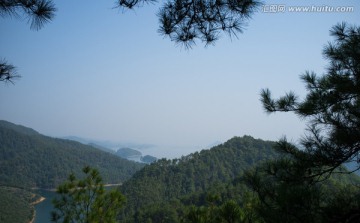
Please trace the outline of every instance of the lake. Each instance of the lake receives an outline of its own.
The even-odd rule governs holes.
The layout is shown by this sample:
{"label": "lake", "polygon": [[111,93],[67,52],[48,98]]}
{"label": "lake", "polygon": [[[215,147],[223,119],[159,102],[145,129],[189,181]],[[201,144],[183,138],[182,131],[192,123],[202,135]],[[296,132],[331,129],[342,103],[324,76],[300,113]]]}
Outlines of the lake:
{"label": "lake", "polygon": [[36,215],[34,223],[50,223],[51,221],[51,212],[53,209],[52,201],[55,196],[56,196],[56,192],[49,191],[43,190],[37,190],[34,192],[46,198],[44,201],[36,205],[35,204]]}

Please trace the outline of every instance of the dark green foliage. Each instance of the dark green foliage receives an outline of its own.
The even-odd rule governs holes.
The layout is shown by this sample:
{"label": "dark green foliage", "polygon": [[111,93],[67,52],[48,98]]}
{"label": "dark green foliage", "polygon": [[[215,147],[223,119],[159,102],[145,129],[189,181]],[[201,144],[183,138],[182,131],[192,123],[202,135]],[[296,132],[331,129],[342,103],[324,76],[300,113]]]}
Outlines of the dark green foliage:
{"label": "dark green foliage", "polygon": [[243,171],[251,167],[268,159],[274,159],[276,155],[272,147],[275,143],[255,139],[249,136],[236,137],[221,145],[215,147],[210,150],[205,150],[177,159],[171,160],[161,159],[150,165],[146,166],[122,185],[121,189],[128,201],[124,212],[124,217],[130,218],[135,217],[140,214],[145,215],[146,210],[158,205],[164,206],[169,205],[181,215],[184,210],[184,205],[189,206],[193,204],[200,206],[206,204],[207,196],[213,192],[221,196],[221,204],[228,198],[237,198],[247,191],[238,192],[244,188],[236,186],[231,183],[235,178],[241,175]]}
{"label": "dark green foliage", "polygon": [[185,222],[195,223],[206,223],[208,219],[207,214],[208,216],[208,210],[204,207],[199,207],[191,206],[188,212],[185,217]]}
{"label": "dark green foliage", "polygon": [[159,223],[178,223],[179,219],[178,214],[176,208],[170,204],[166,203],[157,203],[159,204],[152,205],[143,210],[139,210],[134,220],[134,222]]}
{"label": "dark green foliage", "polygon": [[256,172],[250,173],[253,175],[247,176],[248,184],[257,194],[260,200],[260,201],[256,209],[259,215],[267,222],[316,222],[315,219],[320,219],[320,208],[322,188],[320,186],[316,187],[312,187],[311,185],[303,184],[300,182],[295,183],[284,181],[278,181],[271,176],[258,170]]}
{"label": "dark green foliage", "polygon": [[241,222],[245,223],[256,222],[262,222],[262,221],[255,209],[258,203],[258,197],[254,195],[252,191],[244,184],[243,175],[236,179],[231,183],[226,182],[211,186],[210,189],[205,192],[194,193],[189,196],[186,196],[180,199],[184,205],[185,213],[181,213],[180,216],[184,216],[185,222],[195,222],[200,221],[217,223],[218,222]]}
{"label": "dark green foliage", "polygon": [[94,222],[98,223],[102,222],[107,223],[116,222],[116,218],[125,201],[124,196],[116,189],[105,191],[100,174],[97,170],[89,167],[84,167],[83,172],[85,175],[84,179],[80,180],[76,179],[74,174],[70,175],[67,182],[64,183],[57,188],[57,192],[61,197],[53,200],[55,211],[52,212],[52,221],[55,222],[71,223],[69,222],[86,223]]}
{"label": "dark green foliage", "polygon": [[37,133],[33,130],[0,121],[0,159],[0,184],[28,187],[54,188],[66,179],[68,174],[72,172],[78,175],[82,167],[88,165],[92,165],[98,169],[103,176],[106,183],[120,183],[131,177],[135,172],[143,167],[144,165],[122,159],[116,156],[82,144],[72,141],[47,137]]}
{"label": "dark green foliage", "polygon": [[246,173],[244,178],[247,183],[256,193],[259,199],[257,210],[258,215],[267,222],[360,222],[360,191],[359,187],[360,181],[358,177],[350,175],[341,165],[348,162],[357,162],[357,168],[360,168],[360,53],[360,27],[350,27],[344,23],[333,27],[331,33],[335,38],[335,42],[327,45],[322,53],[330,62],[325,74],[319,77],[313,73],[308,72],[300,78],[305,82],[308,93],[303,101],[299,101],[297,96],[291,92],[277,100],[272,99],[269,89],[263,90],[262,97],[263,106],[267,112],[274,112],[279,111],[286,112],[291,111],[308,121],[309,127],[306,135],[302,140],[300,149],[282,139],[278,144],[278,149],[282,156],[277,160],[266,164]]}
{"label": "dark green foliage", "polygon": [[35,195],[30,192],[20,188],[9,187],[5,186],[0,186],[0,222],[5,223],[15,222],[18,223],[27,223],[33,218],[34,210],[30,203],[34,201]]}
{"label": "dark green foliage", "polygon": [[246,172],[243,178],[247,184],[256,194],[259,201],[255,203],[255,213],[259,216],[266,222],[338,222],[334,219],[343,218],[346,223],[352,216],[352,212],[359,212],[360,208],[359,198],[360,194],[359,188],[355,186],[360,184],[360,178],[355,175],[332,174],[328,179],[324,177],[316,181],[308,180],[302,175],[295,176],[294,173],[305,174],[300,172],[291,160],[279,159],[257,167],[250,171]]}
{"label": "dark green foliage", "polygon": [[[358,189],[351,185],[360,182],[358,177],[351,175],[333,175],[328,180],[313,187],[313,181],[306,181],[302,176],[307,173],[294,167],[291,157],[274,149],[276,143],[257,140],[248,136],[236,137],[219,146],[177,159],[171,160],[161,159],[138,172],[128,181],[123,184],[121,188],[128,201],[120,220],[126,222],[204,222],[208,223],[229,222],[325,222],[337,219],[344,218],[344,213],[349,215],[358,210]],[[347,204],[353,212],[343,212],[338,204]],[[353,192],[352,196],[340,197],[346,188]],[[278,177],[284,180],[278,181]],[[284,179],[293,179],[288,181]]]}
{"label": "dark green foliage", "polygon": [[34,136],[39,134],[38,132],[32,129],[21,125],[17,125],[3,120],[0,120],[0,128],[3,129],[7,129],[14,130],[16,132],[20,133],[24,135]]}
{"label": "dark green foliage", "polygon": [[243,214],[244,215],[241,209],[238,204],[234,201],[232,200],[230,200],[228,201],[222,205],[219,211],[219,215],[221,219],[222,218],[224,222],[231,223],[233,223],[242,222],[243,218]]}
{"label": "dark green foliage", "polygon": [[[337,188],[335,192],[325,198],[327,205],[324,209],[325,222],[355,222],[360,220],[360,192],[359,187],[351,184],[345,185],[337,185]],[[359,180],[358,183],[359,186]]]}
{"label": "dark green foliage", "polygon": [[308,120],[309,127],[306,135],[302,141],[303,151],[297,150],[289,150],[289,146],[285,142],[282,150],[294,156],[304,168],[312,171],[311,176],[316,177],[325,173],[330,173],[343,164],[347,162],[357,162],[360,169],[360,75],[360,27],[351,27],[345,23],[334,26],[330,33],[335,37],[335,41],[329,44],[324,48],[323,55],[330,62],[324,75],[318,76],[312,72],[307,72],[300,77],[305,83],[308,92],[304,100],[300,101],[294,93],[290,93],[276,100],[272,99],[268,89],[262,91],[262,100],[264,108],[268,112],[274,112],[278,111],[289,112],[293,112],[302,118]]}
{"label": "dark green foliage", "polygon": [[200,206],[202,207],[191,206],[188,212],[185,216],[184,222],[189,223],[238,223],[245,222],[244,218],[244,214],[242,210],[235,200],[229,200],[221,205],[217,205],[209,200],[208,206]]}

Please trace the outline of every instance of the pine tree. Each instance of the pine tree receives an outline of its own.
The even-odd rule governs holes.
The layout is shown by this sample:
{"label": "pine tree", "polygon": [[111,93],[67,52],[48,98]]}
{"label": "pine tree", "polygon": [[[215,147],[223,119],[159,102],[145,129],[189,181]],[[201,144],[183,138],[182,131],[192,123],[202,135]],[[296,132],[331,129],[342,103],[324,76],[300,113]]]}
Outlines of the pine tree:
{"label": "pine tree", "polygon": [[83,171],[87,176],[82,180],[77,180],[73,174],[70,175],[68,181],[58,187],[57,192],[61,197],[53,200],[55,211],[52,212],[52,222],[61,222],[65,223],[69,222],[86,223],[107,223],[116,222],[116,218],[124,203],[125,199],[123,195],[117,190],[105,191],[100,174],[97,170],[86,166]]}
{"label": "pine tree", "polygon": [[[231,37],[243,32],[243,28],[246,22],[257,9],[261,2],[254,0],[172,0],[166,2],[160,9],[158,15],[160,23],[159,33],[170,38],[171,40],[183,45],[187,48],[195,44],[197,39],[199,40],[207,45],[212,44],[219,39],[221,32],[228,34]],[[151,3],[158,2],[155,0],[118,0],[118,6],[121,7],[131,9],[137,6],[141,6],[147,3]]]}
{"label": "pine tree", "polygon": [[330,174],[337,168],[343,164],[349,162],[356,162],[358,170],[360,167],[360,49],[360,27],[354,26],[349,26],[346,22],[333,27],[329,34],[335,37],[335,41],[329,44],[324,48],[323,53],[324,57],[330,61],[325,74],[320,77],[313,72],[307,72],[300,77],[305,83],[308,92],[304,100],[300,101],[298,96],[291,92],[276,100],[272,99],[269,89],[262,90],[261,96],[261,100],[266,111],[270,113],[279,111],[284,112],[293,112],[299,116],[302,120],[308,120],[308,128],[305,137],[301,140],[302,150],[297,149],[294,145],[288,143],[285,139],[280,142],[280,149],[287,154],[292,155],[305,170],[309,172],[308,177],[312,178],[326,174]]}
{"label": "pine tree", "polygon": [[[330,61],[325,75],[319,76],[312,72],[307,72],[300,78],[305,82],[308,93],[302,101],[292,91],[276,100],[272,99],[270,91],[266,89],[261,92],[261,99],[266,112],[293,112],[303,119],[308,121],[307,135],[301,140],[301,149],[283,139],[277,145],[280,155],[277,160],[269,162],[246,173],[244,178],[249,187],[254,191],[259,199],[256,209],[258,214],[266,222],[360,222],[360,204],[359,200],[360,194],[358,178],[351,178],[352,182],[348,182],[342,173],[349,173],[341,166],[347,162],[356,162],[358,170],[360,166],[360,49],[360,27],[353,26],[343,23],[333,27],[330,33],[336,40],[324,47],[323,56]],[[343,192],[347,190],[349,194]]]}
{"label": "pine tree", "polygon": [[[52,1],[53,0],[0,0],[0,17],[19,17],[23,16],[27,17],[30,24],[30,28],[34,30],[38,30],[42,28],[44,24],[50,21],[54,18],[56,9]],[[15,79],[21,76],[17,74],[15,66],[11,65],[5,60],[3,58],[0,62],[0,81],[13,83]]]}

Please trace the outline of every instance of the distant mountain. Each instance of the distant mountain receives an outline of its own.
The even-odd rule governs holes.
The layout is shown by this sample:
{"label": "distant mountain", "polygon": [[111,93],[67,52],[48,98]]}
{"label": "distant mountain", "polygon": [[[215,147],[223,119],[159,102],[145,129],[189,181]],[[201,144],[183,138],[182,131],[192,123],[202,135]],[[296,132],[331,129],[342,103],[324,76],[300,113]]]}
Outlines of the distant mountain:
{"label": "distant mountain", "polygon": [[116,151],[115,147],[116,148],[135,148],[139,150],[147,149],[149,148],[156,147],[155,145],[151,144],[138,143],[128,142],[118,142],[106,140],[98,140],[88,139],[80,137],[74,136],[69,136],[65,137],[62,137],[62,139],[66,139],[76,141],[86,145],[92,144],[93,145],[94,144],[101,147],[113,150],[115,153]]}
{"label": "distant mountain", "polygon": [[139,156],[139,157],[142,156],[142,153],[139,151],[129,148],[120,148],[115,154],[123,158],[127,159],[128,157]]}
{"label": "distant mountain", "polygon": [[141,161],[145,163],[149,163],[149,164],[154,162],[158,159],[156,157],[148,155],[143,156],[141,157]]}
{"label": "distant mountain", "polygon": [[88,143],[90,144],[86,144],[88,145],[103,151],[113,154],[115,153],[115,151],[111,149],[98,145],[94,143]]}
{"label": "distant mountain", "polygon": [[97,168],[103,177],[105,183],[118,183],[123,182],[131,177],[134,173],[142,168],[144,164],[137,163],[126,160],[107,152],[104,152],[96,148],[73,141],[48,137],[40,134],[32,129],[4,121],[0,121],[0,185],[6,185],[26,187],[54,188],[65,180],[71,172],[80,175],[83,167],[87,165]]}
{"label": "distant mountain", "polygon": [[89,139],[84,138],[75,136],[68,136],[66,137],[62,137],[62,139],[65,139],[74,141],[82,143],[82,144],[94,146],[96,148],[98,148],[102,150],[105,148],[106,149],[108,149],[112,151],[112,153],[117,152],[111,148],[113,148],[117,147],[117,144],[113,142],[108,141],[104,141]]}
{"label": "distant mountain", "polygon": [[144,156],[143,157],[141,152],[137,150],[129,148],[120,148],[115,154],[119,156],[120,157],[130,160],[138,162],[145,163],[149,164],[157,160],[157,158],[149,155]]}
{"label": "distant mountain", "polygon": [[[247,170],[253,169],[264,162],[276,159],[280,155],[274,147],[277,143],[273,142],[256,139],[250,136],[244,136],[242,137],[235,137],[224,143],[207,150],[196,152],[178,159],[169,160],[165,159],[161,159],[143,168],[121,186],[121,190],[127,198],[127,203],[120,218],[122,222],[167,222],[171,223],[188,222],[184,217],[184,213],[192,210],[192,216],[203,213],[207,205],[210,209],[216,206],[221,206],[226,201],[235,201],[245,209],[250,207],[247,199],[251,200],[254,193],[243,180],[244,172]],[[335,182],[334,185],[340,183],[358,183],[360,178],[354,175],[349,175],[337,175],[331,178],[330,182]],[[197,220],[192,222],[208,222],[197,217]]]}

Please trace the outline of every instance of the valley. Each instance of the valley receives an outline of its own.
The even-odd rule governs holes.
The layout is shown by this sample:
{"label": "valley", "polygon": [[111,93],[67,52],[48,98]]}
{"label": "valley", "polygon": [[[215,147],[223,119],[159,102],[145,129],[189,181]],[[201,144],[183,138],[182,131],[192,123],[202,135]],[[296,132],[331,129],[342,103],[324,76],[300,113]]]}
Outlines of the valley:
{"label": "valley", "polygon": [[[145,164],[124,159],[136,156],[141,158],[141,152],[128,148],[119,149],[117,154],[104,151],[91,145],[85,145],[76,141],[52,138],[44,136],[29,128],[17,125],[4,121],[0,121],[0,166],[1,170],[0,181],[2,188],[3,200],[10,199],[15,202],[9,202],[9,207],[1,209],[1,216],[12,219],[22,218],[28,221],[34,218],[34,223],[48,223],[53,206],[51,200],[58,195],[53,191],[60,183],[66,180],[68,174],[72,172],[81,177],[80,171],[84,165],[95,166],[103,177],[105,187],[117,188],[126,198],[126,203],[119,217],[120,222],[162,222],[177,223],[189,218],[192,212],[201,210],[205,213],[217,215],[215,223],[226,216],[221,215],[222,208],[229,204],[248,213],[241,218],[251,218],[253,222],[261,222],[260,218],[254,214],[255,209],[246,209],[247,205],[255,205],[258,197],[254,196],[249,186],[247,175],[258,168],[279,159],[280,155],[276,149],[277,143],[254,138],[250,136],[236,137],[214,147],[174,159],[163,158],[154,161],[150,164]],[[326,188],[344,187],[348,184],[356,184],[360,183],[360,178],[354,175],[333,176],[331,182],[322,185]],[[18,210],[21,209],[23,214],[14,214],[3,210]],[[30,188],[43,188],[35,190]],[[22,188],[16,189],[21,184]],[[19,192],[13,193],[13,189]]]}

